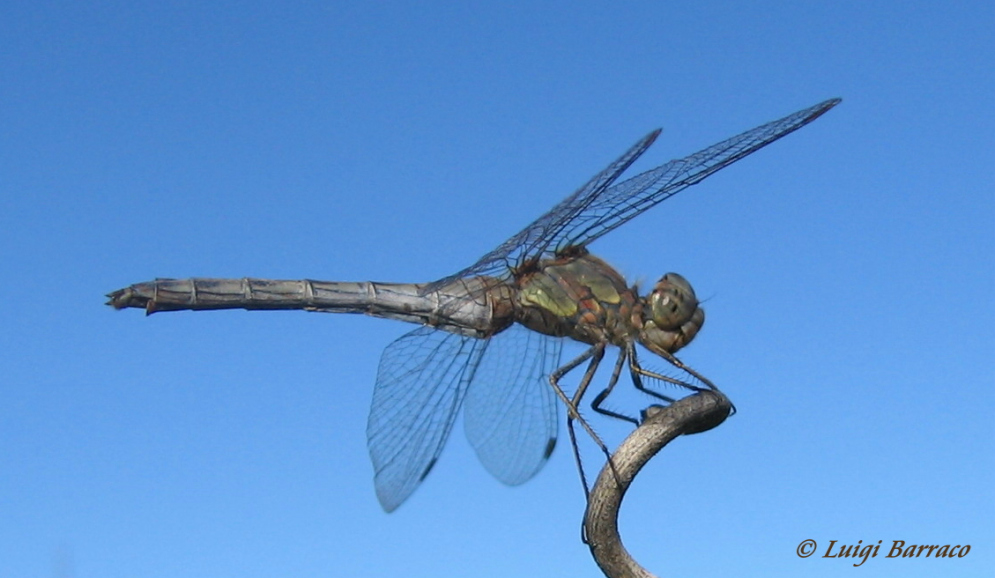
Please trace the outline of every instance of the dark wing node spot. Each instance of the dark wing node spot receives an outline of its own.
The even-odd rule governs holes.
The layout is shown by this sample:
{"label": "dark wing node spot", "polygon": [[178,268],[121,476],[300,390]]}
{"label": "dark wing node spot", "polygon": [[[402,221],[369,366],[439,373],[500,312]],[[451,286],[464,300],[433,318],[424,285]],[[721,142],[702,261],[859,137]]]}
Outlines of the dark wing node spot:
{"label": "dark wing node spot", "polygon": [[544,459],[548,459],[551,455],[555,448],[557,440],[555,437],[548,439],[548,441],[543,455]]}
{"label": "dark wing node spot", "polygon": [[419,482],[423,481],[428,475],[433,468],[437,461],[437,458],[433,458],[429,463],[419,478]]}

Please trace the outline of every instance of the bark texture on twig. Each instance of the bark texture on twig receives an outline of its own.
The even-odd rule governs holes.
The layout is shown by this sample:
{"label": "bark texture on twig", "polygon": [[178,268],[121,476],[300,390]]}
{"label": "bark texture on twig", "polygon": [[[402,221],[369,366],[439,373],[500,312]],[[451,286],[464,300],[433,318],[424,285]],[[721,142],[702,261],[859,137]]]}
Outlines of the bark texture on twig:
{"label": "bark texture on twig", "polygon": [[668,443],[680,435],[704,432],[724,422],[732,410],[731,402],[719,392],[702,392],[677,401],[666,407],[655,407],[648,410],[644,421],[631,435],[626,438],[612,456],[615,472],[607,464],[602,470],[590,494],[584,525],[587,542],[598,565],[608,578],[655,578],[630,556],[622,544],[618,529],[618,513],[624,495],[636,475],[645,464]]}

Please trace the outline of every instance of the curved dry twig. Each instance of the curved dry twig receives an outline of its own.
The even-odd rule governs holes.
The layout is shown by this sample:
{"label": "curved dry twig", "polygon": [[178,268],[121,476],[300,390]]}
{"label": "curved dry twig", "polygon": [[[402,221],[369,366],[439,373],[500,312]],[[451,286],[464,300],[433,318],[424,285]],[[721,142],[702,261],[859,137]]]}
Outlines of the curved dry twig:
{"label": "curved dry twig", "polygon": [[719,392],[705,391],[680,400],[666,407],[655,406],[646,412],[646,418],[640,426],[626,438],[612,456],[613,470],[607,463],[600,473],[590,494],[584,525],[586,540],[598,565],[608,578],[656,578],[632,559],[622,544],[618,529],[618,512],[625,493],[636,475],[645,464],[668,443],[680,435],[704,432],[721,424],[732,411],[732,403]]}

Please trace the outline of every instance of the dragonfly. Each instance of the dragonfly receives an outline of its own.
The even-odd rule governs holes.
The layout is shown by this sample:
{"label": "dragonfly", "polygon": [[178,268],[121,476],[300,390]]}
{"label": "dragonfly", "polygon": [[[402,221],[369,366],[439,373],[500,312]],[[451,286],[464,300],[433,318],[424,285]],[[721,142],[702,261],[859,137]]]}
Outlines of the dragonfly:
{"label": "dragonfly", "polygon": [[[567,409],[567,429],[580,467],[574,427],[578,422],[608,457],[608,451],[578,409],[608,349],[619,350],[607,385],[590,401],[594,411],[638,424],[640,420],[601,406],[626,369],[635,387],[667,402],[673,399],[643,384],[663,382],[689,391],[718,390],[713,383],[674,356],[703,328],[704,313],[689,282],[677,273],[666,273],[645,296],[587,248],[592,242],[682,190],[817,119],[841,101],[831,99],[747,131],[692,154],[618,182],[619,178],[658,138],[660,129],[652,131],[572,194],[469,267],[430,283],[333,282],[313,280],[225,279],[204,278],[162,279],[140,283],[109,293],[107,304],[117,309],[140,308],[148,314],[165,311],[234,309],[361,313],[420,325],[387,346],[380,359],[366,433],[377,498],[385,511],[394,511],[414,492],[435,465],[462,408],[465,433],[484,467],[502,483],[515,486],[532,478],[550,458],[558,436],[558,399]],[[637,346],[667,361],[670,375],[644,369],[637,358]],[[587,346],[581,355],[561,365],[563,341],[572,340]],[[586,368],[571,396],[561,385],[562,377],[586,364]]]}

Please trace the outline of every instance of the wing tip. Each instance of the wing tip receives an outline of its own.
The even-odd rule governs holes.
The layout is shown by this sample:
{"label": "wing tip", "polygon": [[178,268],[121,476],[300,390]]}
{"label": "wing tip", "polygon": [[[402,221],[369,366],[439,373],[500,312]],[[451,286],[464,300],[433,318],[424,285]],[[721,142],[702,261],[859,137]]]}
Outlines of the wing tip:
{"label": "wing tip", "polygon": [[842,102],[842,98],[838,97],[834,97],[824,101],[811,108],[812,112],[806,118],[806,122],[811,122],[824,114]]}

